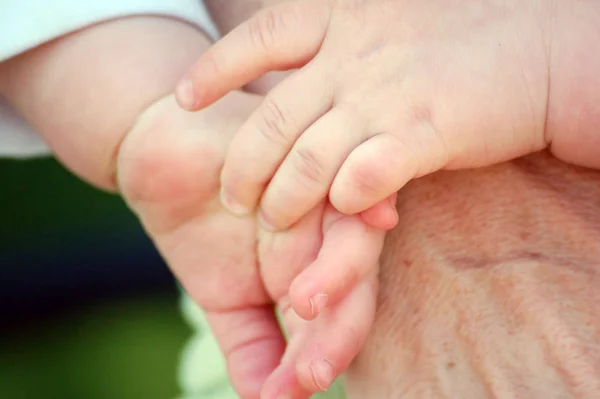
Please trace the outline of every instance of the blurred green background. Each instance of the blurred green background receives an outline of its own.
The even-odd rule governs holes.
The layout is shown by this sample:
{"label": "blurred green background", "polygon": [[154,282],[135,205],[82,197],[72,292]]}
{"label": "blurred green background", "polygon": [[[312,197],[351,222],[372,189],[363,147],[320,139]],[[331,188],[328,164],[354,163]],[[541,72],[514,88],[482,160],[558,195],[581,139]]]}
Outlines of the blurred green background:
{"label": "blurred green background", "polygon": [[177,288],[171,276],[136,221],[118,197],[99,192],[70,175],[51,158],[31,161],[0,161],[0,317],[0,398],[23,399],[120,398],[172,398],[177,395],[176,377],[179,354],[190,332],[179,314]]}

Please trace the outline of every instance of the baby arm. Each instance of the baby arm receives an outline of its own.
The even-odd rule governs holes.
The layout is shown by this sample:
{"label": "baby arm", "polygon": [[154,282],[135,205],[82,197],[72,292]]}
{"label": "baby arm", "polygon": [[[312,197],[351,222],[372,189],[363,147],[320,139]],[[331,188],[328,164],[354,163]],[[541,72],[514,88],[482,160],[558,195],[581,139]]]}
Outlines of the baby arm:
{"label": "baby arm", "polygon": [[168,93],[185,70],[210,44],[209,39],[200,31],[190,25],[174,19],[155,17],[136,17],[108,21],[68,35],[45,44],[0,64],[0,92],[12,105],[46,140],[62,163],[80,177],[101,188],[115,190],[116,157],[122,140],[143,110]]}

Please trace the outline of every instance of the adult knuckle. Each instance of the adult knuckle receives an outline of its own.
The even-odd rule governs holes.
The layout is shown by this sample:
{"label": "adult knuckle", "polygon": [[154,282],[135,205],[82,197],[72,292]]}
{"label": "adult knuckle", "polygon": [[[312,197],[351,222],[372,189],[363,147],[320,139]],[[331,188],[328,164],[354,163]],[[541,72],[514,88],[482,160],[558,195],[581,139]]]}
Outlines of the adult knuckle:
{"label": "adult knuckle", "polygon": [[306,182],[314,184],[323,182],[326,177],[326,171],[324,163],[315,150],[306,147],[302,147],[297,149],[293,165],[295,169],[304,180]]}

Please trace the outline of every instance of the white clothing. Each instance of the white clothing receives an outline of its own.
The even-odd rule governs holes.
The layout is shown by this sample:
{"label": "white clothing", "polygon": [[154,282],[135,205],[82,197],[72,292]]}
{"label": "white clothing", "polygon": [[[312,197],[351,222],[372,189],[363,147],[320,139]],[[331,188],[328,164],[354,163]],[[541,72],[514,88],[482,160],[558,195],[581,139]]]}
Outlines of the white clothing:
{"label": "white clothing", "polygon": [[[202,0],[0,0],[0,63],[8,59],[48,41],[98,22],[126,16],[139,15],[162,15],[181,19],[199,27],[213,38],[217,38],[217,30],[211,19]],[[0,96],[0,156],[19,157],[30,157],[48,154],[49,149],[40,137],[11,108]]]}

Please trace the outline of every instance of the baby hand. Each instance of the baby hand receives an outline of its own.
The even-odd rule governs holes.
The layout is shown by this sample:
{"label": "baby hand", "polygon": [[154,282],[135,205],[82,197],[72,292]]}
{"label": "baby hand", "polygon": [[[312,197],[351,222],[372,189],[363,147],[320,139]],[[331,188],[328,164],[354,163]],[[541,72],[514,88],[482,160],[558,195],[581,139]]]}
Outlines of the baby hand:
{"label": "baby hand", "polygon": [[593,130],[600,122],[600,81],[595,72],[600,68],[600,52],[590,52],[600,32],[598,1],[562,2],[508,0],[501,3],[452,1],[402,1],[300,0],[268,9],[241,25],[204,54],[188,74],[187,84],[192,86],[193,101],[180,104],[189,109],[197,109],[270,70],[301,68],[270,92],[234,138],[222,174],[223,195],[229,208],[242,215],[259,205],[266,225],[285,230],[329,194],[330,202],[344,214],[354,214],[373,206],[414,178],[439,170],[478,167],[504,161],[551,146],[552,152],[563,160],[600,168],[600,160],[595,149],[600,148],[600,136]]}
{"label": "baby hand", "polygon": [[139,217],[143,225],[179,281],[194,301],[204,309],[213,332],[226,358],[231,381],[239,395],[245,399],[258,399],[263,382],[278,365],[285,348],[285,340],[274,313],[274,303],[265,290],[257,263],[257,227],[254,217],[237,218],[221,207],[219,200],[219,175],[230,140],[242,122],[259,104],[261,97],[237,91],[229,94],[222,100],[201,112],[191,113],[181,110],[171,95],[153,105],[140,116],[136,125],[123,142],[118,162],[118,181],[120,190],[128,204]]}
{"label": "baby hand", "polygon": [[[340,215],[332,207],[318,206],[289,231],[273,234],[259,231],[254,216],[239,218],[230,214],[219,202],[219,175],[229,143],[242,122],[259,104],[261,97],[236,91],[201,112],[191,113],[181,110],[170,95],[145,111],[122,144],[118,162],[118,181],[121,192],[129,205],[138,215],[148,233],[186,291],[205,311],[211,327],[226,357],[230,377],[237,392],[243,399],[258,399],[264,383],[266,391],[288,391],[301,398],[326,387],[334,376],[343,371],[358,352],[370,328],[374,312],[376,286],[373,282],[384,233],[365,224],[361,217]],[[301,342],[300,350],[285,358],[286,362],[279,366],[286,344],[274,312],[275,303],[290,303],[288,294],[293,281],[291,300],[306,319],[322,316],[291,331],[292,342]],[[311,363],[325,358],[334,369],[315,385],[311,370]],[[329,295],[328,310],[322,310],[324,294]],[[375,207],[370,218],[381,217],[381,212]],[[279,365],[277,374],[266,380]]]}

